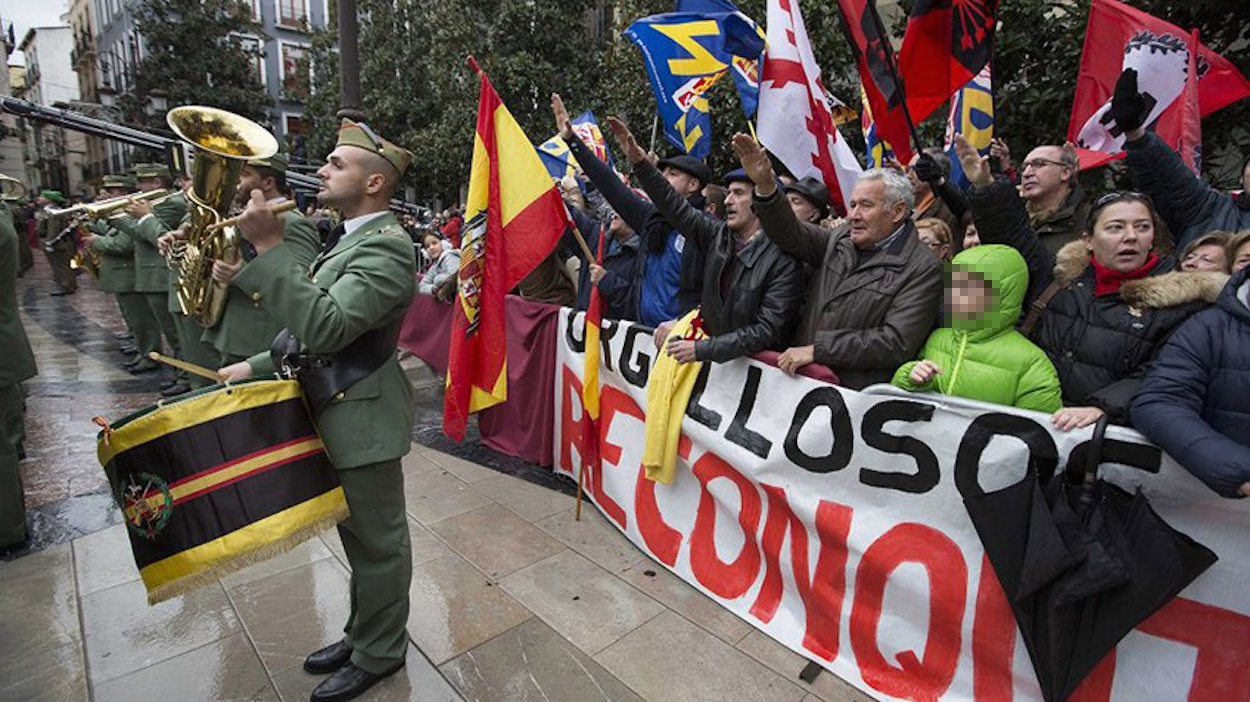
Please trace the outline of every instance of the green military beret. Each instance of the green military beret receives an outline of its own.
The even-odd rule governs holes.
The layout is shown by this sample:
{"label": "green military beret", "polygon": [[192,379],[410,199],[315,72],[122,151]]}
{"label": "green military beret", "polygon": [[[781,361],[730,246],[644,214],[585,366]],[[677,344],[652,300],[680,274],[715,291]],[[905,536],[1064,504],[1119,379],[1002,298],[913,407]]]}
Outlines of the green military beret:
{"label": "green military beret", "polygon": [[412,160],[412,152],[380,137],[365,123],[359,123],[343,118],[338,135],[337,146],[355,146],[379,155],[388,161],[402,177]]}
{"label": "green military beret", "polygon": [[169,169],[166,165],[158,163],[141,163],[135,165],[133,168],[135,178],[139,179],[152,178],[171,178]]}
{"label": "green military beret", "polygon": [[136,186],[135,178],[133,177],[121,174],[111,174],[103,176],[100,187],[106,189],[120,189],[133,190]]}
{"label": "green military beret", "polygon": [[65,205],[65,199],[61,191],[48,189],[49,190],[41,190],[40,194],[43,198],[60,205]]}
{"label": "green military beret", "polygon": [[255,167],[265,167],[283,173],[287,172],[289,163],[288,158],[285,154],[279,152],[267,158],[249,160],[247,165]]}

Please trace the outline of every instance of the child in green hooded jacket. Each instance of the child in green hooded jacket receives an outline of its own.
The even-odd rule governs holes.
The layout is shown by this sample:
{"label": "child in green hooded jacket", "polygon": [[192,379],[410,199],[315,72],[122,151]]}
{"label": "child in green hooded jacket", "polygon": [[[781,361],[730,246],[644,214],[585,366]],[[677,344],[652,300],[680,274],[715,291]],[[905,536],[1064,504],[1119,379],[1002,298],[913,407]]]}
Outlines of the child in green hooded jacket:
{"label": "child in green hooded jacket", "polygon": [[920,360],[906,363],[895,372],[892,384],[909,391],[929,391],[1053,414],[1061,408],[1061,390],[1055,369],[1043,351],[1015,329],[1029,281],[1026,262],[1014,248],[1001,245],[984,245],[963,251],[953,259],[949,267],[946,302],[948,325],[933,332],[920,352]]}

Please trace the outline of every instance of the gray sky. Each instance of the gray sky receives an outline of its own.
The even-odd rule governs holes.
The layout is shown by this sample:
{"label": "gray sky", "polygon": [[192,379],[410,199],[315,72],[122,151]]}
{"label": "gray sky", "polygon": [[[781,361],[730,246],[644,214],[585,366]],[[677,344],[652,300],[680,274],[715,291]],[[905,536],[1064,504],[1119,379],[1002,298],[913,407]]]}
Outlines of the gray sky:
{"label": "gray sky", "polygon": [[[68,0],[6,0],[0,3],[0,15],[3,19],[6,31],[9,22],[13,22],[16,41],[19,45],[28,30],[32,27],[61,25],[60,16],[68,10]],[[21,52],[16,50],[9,57],[9,63],[13,65],[24,65],[24,58]]]}

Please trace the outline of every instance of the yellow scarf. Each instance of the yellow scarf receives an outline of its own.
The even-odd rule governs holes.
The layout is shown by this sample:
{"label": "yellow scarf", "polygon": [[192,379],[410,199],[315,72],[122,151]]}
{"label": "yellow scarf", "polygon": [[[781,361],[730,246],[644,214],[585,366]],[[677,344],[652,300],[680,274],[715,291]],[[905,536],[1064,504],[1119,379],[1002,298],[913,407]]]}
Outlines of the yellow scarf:
{"label": "yellow scarf", "polygon": [[[647,407],[643,464],[647,478],[655,482],[671,484],[675,476],[677,456],[682,420],[703,362],[680,363],[668,353],[665,341],[650,375],[647,390]],[[678,321],[671,330],[670,335],[695,340],[706,338],[702,330],[694,325],[700,311],[696,308]]]}

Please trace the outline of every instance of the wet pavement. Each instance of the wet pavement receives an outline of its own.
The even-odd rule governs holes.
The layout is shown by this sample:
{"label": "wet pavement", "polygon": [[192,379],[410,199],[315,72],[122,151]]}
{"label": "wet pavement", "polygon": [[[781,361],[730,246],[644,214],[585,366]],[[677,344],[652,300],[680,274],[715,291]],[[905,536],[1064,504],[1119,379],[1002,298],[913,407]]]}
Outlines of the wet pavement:
{"label": "wet pavement", "polygon": [[[867,698],[827,672],[810,685],[797,679],[806,662],[650,561],[590,507],[574,522],[571,482],[540,468],[479,446],[475,426],[462,446],[441,435],[441,381],[415,358],[403,360],[419,396],[413,450],[404,460],[405,492],[414,563],[407,666],[361,700],[753,700],[836,701]],[[33,540],[0,563],[0,700],[301,700],[321,680],[300,668],[305,654],[340,637],[347,610],[348,567],[335,531],[328,531],[291,551],[183,596],[149,608],[120,519],[95,456],[95,414],[114,419],[156,401],[161,373],[134,377],[121,370],[115,335],[123,328],[112,300],[83,278],[76,296],[48,297],[52,285],[45,260],[19,282],[18,297],[41,373],[28,384],[28,455],[21,465]]]}

